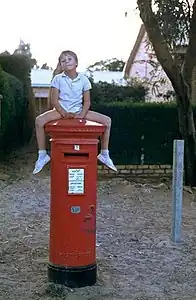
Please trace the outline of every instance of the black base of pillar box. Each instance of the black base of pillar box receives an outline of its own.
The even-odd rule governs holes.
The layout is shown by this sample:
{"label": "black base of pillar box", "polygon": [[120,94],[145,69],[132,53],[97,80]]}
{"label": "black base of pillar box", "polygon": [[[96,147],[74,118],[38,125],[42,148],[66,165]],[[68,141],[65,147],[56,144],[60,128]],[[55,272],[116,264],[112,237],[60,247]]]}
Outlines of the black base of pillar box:
{"label": "black base of pillar box", "polygon": [[71,288],[76,288],[95,285],[94,284],[96,283],[97,275],[97,267],[96,265],[92,265],[83,267],[72,268],[55,266],[51,264],[48,264],[48,277],[49,281],[57,284],[61,284]]}

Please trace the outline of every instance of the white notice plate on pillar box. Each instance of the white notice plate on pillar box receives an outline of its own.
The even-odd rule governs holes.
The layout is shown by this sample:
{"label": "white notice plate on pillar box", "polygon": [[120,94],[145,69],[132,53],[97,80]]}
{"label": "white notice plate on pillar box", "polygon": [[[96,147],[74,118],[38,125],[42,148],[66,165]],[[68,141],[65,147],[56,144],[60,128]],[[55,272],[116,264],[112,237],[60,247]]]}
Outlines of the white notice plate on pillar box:
{"label": "white notice plate on pillar box", "polygon": [[84,168],[69,168],[68,171],[68,194],[84,194]]}

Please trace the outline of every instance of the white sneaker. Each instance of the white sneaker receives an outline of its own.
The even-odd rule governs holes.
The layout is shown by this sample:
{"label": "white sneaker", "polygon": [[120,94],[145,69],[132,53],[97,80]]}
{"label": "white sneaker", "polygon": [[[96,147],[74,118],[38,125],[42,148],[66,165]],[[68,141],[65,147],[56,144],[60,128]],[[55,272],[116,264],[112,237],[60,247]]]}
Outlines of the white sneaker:
{"label": "white sneaker", "polygon": [[100,153],[97,157],[99,161],[105,165],[112,170],[116,172],[117,172],[117,168],[114,166],[113,161],[109,158],[111,157],[107,156],[106,157]]}
{"label": "white sneaker", "polygon": [[50,156],[46,154],[43,158],[37,160],[35,164],[35,167],[33,171],[33,174],[36,174],[40,172],[43,168],[50,160]]}

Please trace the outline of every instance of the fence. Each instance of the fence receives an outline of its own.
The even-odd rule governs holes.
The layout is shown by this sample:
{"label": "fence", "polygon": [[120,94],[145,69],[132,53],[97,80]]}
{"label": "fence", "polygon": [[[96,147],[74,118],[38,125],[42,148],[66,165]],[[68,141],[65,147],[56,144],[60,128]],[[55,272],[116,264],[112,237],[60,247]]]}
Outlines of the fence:
{"label": "fence", "polygon": [[49,109],[48,98],[35,98],[35,108],[36,116],[41,114],[42,113],[43,113]]}

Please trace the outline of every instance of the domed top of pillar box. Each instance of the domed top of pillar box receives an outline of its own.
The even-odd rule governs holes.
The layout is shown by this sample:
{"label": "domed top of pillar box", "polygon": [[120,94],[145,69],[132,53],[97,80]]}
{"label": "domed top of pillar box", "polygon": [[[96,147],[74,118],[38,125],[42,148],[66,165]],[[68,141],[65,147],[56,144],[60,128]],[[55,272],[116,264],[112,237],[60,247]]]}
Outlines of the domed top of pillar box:
{"label": "domed top of pillar box", "polygon": [[45,131],[53,138],[83,138],[97,138],[102,135],[105,129],[105,126],[99,123],[85,120],[81,119],[59,119],[61,120],[52,121],[48,122],[45,126]]}

